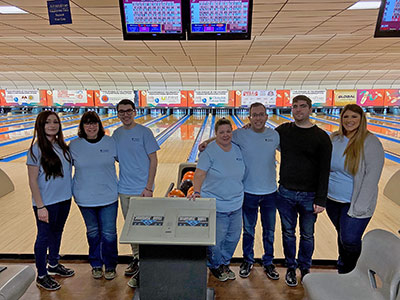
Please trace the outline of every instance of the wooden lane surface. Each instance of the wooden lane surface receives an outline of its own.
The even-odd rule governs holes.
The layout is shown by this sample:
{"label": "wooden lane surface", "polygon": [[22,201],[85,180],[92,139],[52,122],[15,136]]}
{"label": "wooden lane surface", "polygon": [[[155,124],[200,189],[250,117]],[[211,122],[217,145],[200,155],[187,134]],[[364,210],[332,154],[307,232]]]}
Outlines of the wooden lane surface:
{"label": "wooden lane surface", "polygon": [[[26,140],[11,144],[0,147],[0,157],[4,157],[25,151],[29,148],[31,143],[31,139]],[[18,132],[13,133],[14,137],[9,139],[11,141],[14,139],[32,136],[33,133],[33,129],[29,130]],[[78,130],[77,127],[71,129],[63,130],[64,138],[68,138],[73,136],[77,134]],[[119,122],[119,119],[113,115],[114,118],[109,120],[103,121],[103,126],[107,126]],[[73,121],[63,124],[63,128],[70,126],[79,125],[80,118],[77,120]]]}
{"label": "wooden lane surface", "polygon": [[400,119],[391,119],[379,116],[373,115],[369,116],[371,117],[367,117],[368,122],[369,121],[372,120],[371,118],[375,119],[373,120],[379,122],[379,124],[391,126],[395,127],[399,127],[400,129]]}
{"label": "wooden lane surface", "polygon": [[[369,119],[367,127],[370,131],[375,133],[387,135],[389,136],[400,140],[400,130],[394,130],[377,126],[374,126],[374,122],[373,124]],[[337,118],[331,117],[329,116],[319,115],[314,118],[324,119],[328,121],[334,122],[338,124],[339,124],[339,119]],[[395,127],[395,125],[391,125],[385,124],[385,126]]]}
{"label": "wooden lane surface", "polygon": [[[32,211],[31,196],[28,184],[27,172],[25,164],[27,158],[22,158],[15,161],[6,163],[0,163],[0,168],[7,173],[15,184],[16,190],[0,199],[0,204],[2,208],[0,212],[0,248],[0,253],[33,253],[33,247],[36,230],[35,220]],[[73,201],[70,214],[66,224],[60,253],[65,254],[87,254],[88,250],[85,227],[81,214],[75,203]],[[130,253],[130,247],[126,245],[119,245],[119,250],[121,255],[125,255]],[[122,230],[123,223],[122,212],[120,211],[118,217],[118,233]],[[150,115],[136,120],[137,123],[143,123],[153,119]]]}
{"label": "wooden lane surface", "polygon": [[[326,116],[318,116],[317,118],[321,119],[322,120],[326,120],[332,122],[334,122],[338,125],[335,125],[327,124],[317,120],[311,120],[312,122],[316,124],[322,128],[331,132],[334,131],[338,130],[339,122],[338,124],[338,119],[331,118]],[[388,129],[378,127],[374,126],[368,126],[368,128],[371,132],[385,135],[389,137],[392,137],[400,141],[400,131],[396,131]],[[400,155],[400,143],[395,142],[380,138],[379,138],[385,150],[389,151],[398,155]]]}
{"label": "wooden lane surface", "polygon": [[[33,130],[34,125],[32,124],[26,124],[22,125],[17,125],[12,127],[6,128],[1,128],[1,132],[3,132],[4,133],[0,135],[1,141],[5,141],[4,140],[3,136],[7,136],[6,140],[10,141],[16,139],[33,135],[34,129]],[[80,120],[81,116],[77,116],[72,118],[66,118],[63,122],[62,124],[63,132],[66,130],[64,128],[75,125],[78,125]],[[109,118],[118,119],[116,115],[108,114],[110,115],[105,115],[99,116],[102,118],[100,119]],[[9,131],[13,131],[15,130],[19,130],[16,132],[7,132]]]}
{"label": "wooden lane surface", "polygon": [[[37,116],[37,114],[25,114],[27,115],[19,116],[13,116],[2,118],[0,116],[0,126],[3,125],[14,123],[18,123],[35,121]],[[58,114],[60,118],[65,118],[71,116],[76,115],[78,114],[72,113],[56,113]]]}
{"label": "wooden lane surface", "polygon": [[189,155],[198,132],[204,120],[205,116],[196,116],[192,115],[185,123],[181,125],[179,129],[174,132],[161,146],[161,148],[158,152],[158,159],[159,163],[156,177],[155,192],[155,197],[163,197],[165,194],[171,182],[176,183],[179,164],[187,161]]}

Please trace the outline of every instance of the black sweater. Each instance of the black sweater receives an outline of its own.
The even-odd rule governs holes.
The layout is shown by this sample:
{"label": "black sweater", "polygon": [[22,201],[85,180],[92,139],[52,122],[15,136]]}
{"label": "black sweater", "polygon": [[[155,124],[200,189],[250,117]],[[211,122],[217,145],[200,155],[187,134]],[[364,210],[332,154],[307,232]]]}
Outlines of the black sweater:
{"label": "black sweater", "polygon": [[316,195],[314,203],[321,206],[325,207],[328,187],[332,147],[329,135],[315,125],[309,128],[303,128],[296,126],[294,122],[281,124],[276,129],[280,136],[281,161],[280,168],[280,178],[279,183],[289,190],[308,192],[315,192]]}

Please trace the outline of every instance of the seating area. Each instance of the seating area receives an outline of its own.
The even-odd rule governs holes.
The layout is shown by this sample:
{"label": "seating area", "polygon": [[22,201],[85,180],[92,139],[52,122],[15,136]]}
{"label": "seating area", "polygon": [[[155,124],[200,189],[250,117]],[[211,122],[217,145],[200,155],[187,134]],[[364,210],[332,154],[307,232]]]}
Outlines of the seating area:
{"label": "seating area", "polygon": [[400,238],[392,233],[378,228],[367,233],[364,237],[362,243],[362,251],[360,257],[354,270],[347,274],[321,273],[311,273],[304,277],[303,284],[308,300],[343,300],[347,299],[356,300],[400,300]]}

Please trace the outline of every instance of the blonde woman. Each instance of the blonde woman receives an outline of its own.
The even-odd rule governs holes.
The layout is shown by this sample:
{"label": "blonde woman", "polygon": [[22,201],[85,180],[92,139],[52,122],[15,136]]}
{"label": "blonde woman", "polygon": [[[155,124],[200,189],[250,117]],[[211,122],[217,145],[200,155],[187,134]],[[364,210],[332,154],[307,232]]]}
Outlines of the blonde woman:
{"label": "blonde woman", "polygon": [[347,273],[353,270],[361,253],[361,238],[375,210],[378,193],[378,185],[384,162],[384,151],[382,145],[376,136],[367,130],[367,123],[365,114],[361,107],[355,104],[347,104],[341,112],[339,130],[332,134],[331,138],[333,146],[327,203],[326,208],[329,217],[336,229],[338,236],[338,249],[339,255],[337,265],[339,273]]}

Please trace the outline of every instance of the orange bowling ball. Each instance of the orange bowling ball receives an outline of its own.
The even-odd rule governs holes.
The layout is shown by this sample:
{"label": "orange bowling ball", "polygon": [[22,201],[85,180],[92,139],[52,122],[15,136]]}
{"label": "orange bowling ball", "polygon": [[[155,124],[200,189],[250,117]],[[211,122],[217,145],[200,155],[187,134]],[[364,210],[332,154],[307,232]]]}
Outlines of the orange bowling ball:
{"label": "orange bowling ball", "polygon": [[194,172],[193,171],[189,171],[185,173],[182,179],[182,183],[183,181],[188,179],[193,180],[194,176]]}
{"label": "orange bowling ball", "polygon": [[170,192],[168,193],[168,197],[185,197],[185,195],[181,190],[174,188],[176,189],[174,189]]}
{"label": "orange bowling ball", "polygon": [[193,194],[194,192],[194,187],[193,186],[189,188],[187,194],[187,196],[189,196]]}

